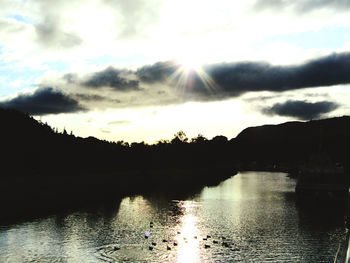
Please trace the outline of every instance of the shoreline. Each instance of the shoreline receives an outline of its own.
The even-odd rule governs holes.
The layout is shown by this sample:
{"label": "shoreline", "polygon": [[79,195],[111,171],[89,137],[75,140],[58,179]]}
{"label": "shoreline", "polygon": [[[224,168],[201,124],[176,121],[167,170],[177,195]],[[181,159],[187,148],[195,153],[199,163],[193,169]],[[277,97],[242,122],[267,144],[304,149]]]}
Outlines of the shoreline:
{"label": "shoreline", "polygon": [[142,171],[138,170],[122,172],[118,175],[114,174],[87,174],[58,176],[28,175],[19,177],[7,178],[2,184],[2,189],[0,196],[2,203],[2,212],[0,215],[0,223],[15,223],[23,219],[34,218],[66,211],[77,210],[81,208],[118,202],[124,197],[131,196],[154,193],[162,193],[177,196],[181,196],[192,195],[198,192],[205,186],[214,186],[231,177],[238,173],[235,169],[227,167],[223,168],[213,167],[194,170],[195,169],[159,169]]}

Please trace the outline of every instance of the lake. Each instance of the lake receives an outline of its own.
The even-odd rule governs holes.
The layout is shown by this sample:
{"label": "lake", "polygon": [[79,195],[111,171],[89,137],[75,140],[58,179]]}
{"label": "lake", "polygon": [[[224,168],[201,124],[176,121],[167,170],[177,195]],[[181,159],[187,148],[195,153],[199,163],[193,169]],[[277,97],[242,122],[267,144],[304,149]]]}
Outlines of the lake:
{"label": "lake", "polygon": [[345,237],[342,208],[309,206],[300,205],[296,203],[294,194],[295,180],[288,177],[283,173],[257,172],[241,172],[214,187],[206,187],[196,194],[185,198],[174,195],[159,194],[127,197],[118,202],[74,212],[46,217],[14,224],[0,226],[0,262],[85,262],[89,263],[116,262],[327,262],[333,262],[340,243]]}

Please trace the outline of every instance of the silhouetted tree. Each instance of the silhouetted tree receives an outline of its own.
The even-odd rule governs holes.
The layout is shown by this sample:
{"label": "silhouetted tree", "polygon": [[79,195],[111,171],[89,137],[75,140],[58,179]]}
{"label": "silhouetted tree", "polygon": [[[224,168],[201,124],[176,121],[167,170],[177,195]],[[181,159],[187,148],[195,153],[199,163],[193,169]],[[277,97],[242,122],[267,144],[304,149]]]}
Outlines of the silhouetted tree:
{"label": "silhouetted tree", "polygon": [[214,137],[213,137],[211,141],[214,143],[221,144],[227,143],[228,139],[226,136],[219,135]]}
{"label": "silhouetted tree", "polygon": [[197,136],[191,139],[191,143],[203,143],[209,140],[201,134],[198,134]]}
{"label": "silhouetted tree", "polygon": [[174,137],[171,141],[172,144],[183,143],[187,143],[188,141],[187,135],[186,135],[184,131],[180,130],[182,131],[178,131],[175,135],[174,133]]}

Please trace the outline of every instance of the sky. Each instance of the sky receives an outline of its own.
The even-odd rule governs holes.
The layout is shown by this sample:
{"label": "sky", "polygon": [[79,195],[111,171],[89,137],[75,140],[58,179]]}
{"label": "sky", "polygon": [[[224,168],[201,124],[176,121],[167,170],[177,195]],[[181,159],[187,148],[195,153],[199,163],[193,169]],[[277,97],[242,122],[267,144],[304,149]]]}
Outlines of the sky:
{"label": "sky", "polygon": [[350,0],[247,0],[243,1],[219,0],[0,0],[0,107],[16,109],[25,112],[59,130],[65,129],[83,137],[91,136],[111,141],[142,142],[153,143],[161,139],[170,139],[181,129],[191,138],[200,134],[210,139],[218,134],[233,138],[242,130],[249,126],[350,115]]}

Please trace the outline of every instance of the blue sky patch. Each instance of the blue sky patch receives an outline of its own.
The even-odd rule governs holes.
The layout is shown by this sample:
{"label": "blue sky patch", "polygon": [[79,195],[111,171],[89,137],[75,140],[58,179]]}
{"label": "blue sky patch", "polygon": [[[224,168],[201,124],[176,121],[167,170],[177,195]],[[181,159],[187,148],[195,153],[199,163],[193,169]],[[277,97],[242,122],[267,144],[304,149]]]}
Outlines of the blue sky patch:
{"label": "blue sky patch", "polygon": [[25,17],[18,14],[13,14],[6,17],[11,18],[17,21],[28,24],[34,24],[34,23],[29,17]]}
{"label": "blue sky patch", "polygon": [[305,48],[317,48],[338,49],[343,47],[346,43],[350,41],[350,27],[327,27],[317,31],[310,31],[292,34],[286,35],[281,34],[267,37],[261,42],[256,45],[265,45],[272,42],[282,41],[298,46]]}
{"label": "blue sky patch", "polygon": [[[23,89],[31,89],[35,88],[35,80],[42,75],[46,71],[42,70],[32,70],[28,68],[24,70],[16,69],[4,66],[4,64],[0,63],[0,98],[6,96],[10,95]],[[24,84],[18,86],[14,86],[10,84],[15,82],[19,82]]]}

